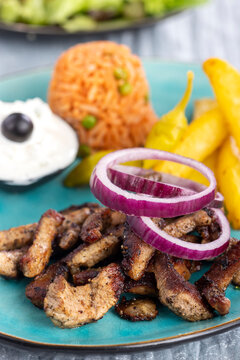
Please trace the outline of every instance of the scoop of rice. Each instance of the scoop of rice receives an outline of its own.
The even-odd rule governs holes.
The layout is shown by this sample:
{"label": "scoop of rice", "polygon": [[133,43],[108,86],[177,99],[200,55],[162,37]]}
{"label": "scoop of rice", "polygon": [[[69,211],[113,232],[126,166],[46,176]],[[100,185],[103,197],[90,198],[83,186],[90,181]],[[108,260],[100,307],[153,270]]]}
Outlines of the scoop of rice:
{"label": "scoop of rice", "polygon": [[[131,53],[127,46],[105,41],[76,45],[61,55],[56,64],[50,85],[48,98],[51,109],[70,124],[78,133],[80,143],[90,146],[93,150],[118,149],[144,145],[146,137],[157,118],[148,100],[149,88],[140,59]],[[95,126],[89,130],[84,128],[82,121],[86,115],[93,115],[97,120]],[[127,78],[123,79],[116,76],[116,71],[120,69],[124,71]],[[130,90],[128,94],[122,94],[121,86],[127,83]]]}

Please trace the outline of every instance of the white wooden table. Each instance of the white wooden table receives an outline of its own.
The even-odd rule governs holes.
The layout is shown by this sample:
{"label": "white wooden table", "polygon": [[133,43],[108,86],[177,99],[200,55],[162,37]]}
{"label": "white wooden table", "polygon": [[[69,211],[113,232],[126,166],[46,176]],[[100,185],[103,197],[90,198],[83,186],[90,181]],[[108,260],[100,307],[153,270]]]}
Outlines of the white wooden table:
{"label": "white wooden table", "polygon": [[[210,4],[181,14],[165,20],[154,27],[132,32],[128,31],[105,35],[101,37],[90,36],[86,37],[73,36],[67,37],[49,37],[43,36],[34,38],[19,34],[12,34],[5,32],[0,32],[0,76],[23,70],[40,66],[52,65],[63,50],[79,42],[97,39],[107,39],[126,44],[131,47],[134,52],[144,57],[156,57],[166,60],[174,60],[188,62],[199,62],[211,56],[217,56],[226,59],[240,69],[240,5],[239,0],[212,0]],[[106,354],[104,356],[82,355],[80,353],[73,355],[61,353],[48,353],[43,350],[20,349],[16,346],[10,346],[0,342],[0,360],[11,359],[26,359],[30,360],[41,359],[68,359],[108,360],[112,359],[123,360],[212,360],[240,360],[240,329],[235,329],[226,333],[198,341],[179,345],[171,348],[138,354],[121,354],[114,356]]]}

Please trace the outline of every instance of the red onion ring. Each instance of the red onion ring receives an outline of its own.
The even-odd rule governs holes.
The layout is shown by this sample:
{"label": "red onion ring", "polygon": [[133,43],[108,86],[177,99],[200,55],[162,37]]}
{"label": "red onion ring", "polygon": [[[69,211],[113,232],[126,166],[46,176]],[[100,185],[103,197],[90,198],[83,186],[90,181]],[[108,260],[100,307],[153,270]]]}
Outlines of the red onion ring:
{"label": "red onion ring", "polygon": [[151,219],[152,218],[142,217],[128,216],[127,220],[133,231],[147,243],[160,251],[182,258],[194,260],[198,260],[209,259],[217,256],[224,252],[228,246],[230,235],[230,227],[228,221],[220,209],[212,209],[214,212],[219,225],[221,229],[221,234],[218,239],[206,244],[199,244],[187,242],[171,236],[157,226]]}
{"label": "red onion ring", "polygon": [[[120,150],[107,155],[99,161],[92,174],[90,181],[90,186],[93,193],[98,200],[105,205],[115,210],[121,211],[129,215],[152,217],[157,217],[170,218],[188,214],[197,211],[210,204],[215,199],[216,180],[211,170],[201,163],[189,158],[159,150],[140,148],[135,148],[131,149]],[[116,165],[129,161],[139,160],[152,159],[172,161],[192,167],[202,173],[210,182],[209,186],[197,193],[189,195],[170,198],[158,198],[140,194],[134,194],[120,188],[112,183],[108,175],[108,171]]]}
{"label": "red onion ring", "polygon": [[[152,180],[144,177],[153,171],[152,170],[135,167],[119,165],[115,165],[115,166],[108,169],[108,174],[111,181],[117,186],[124,190],[132,191],[141,194],[145,194],[157,197],[166,198],[191,195],[202,191],[207,188],[206,186],[190,180],[159,172],[153,172],[160,175],[161,181]],[[220,193],[216,193],[216,197],[209,205],[209,207],[220,208],[223,206],[223,202],[224,198]]]}

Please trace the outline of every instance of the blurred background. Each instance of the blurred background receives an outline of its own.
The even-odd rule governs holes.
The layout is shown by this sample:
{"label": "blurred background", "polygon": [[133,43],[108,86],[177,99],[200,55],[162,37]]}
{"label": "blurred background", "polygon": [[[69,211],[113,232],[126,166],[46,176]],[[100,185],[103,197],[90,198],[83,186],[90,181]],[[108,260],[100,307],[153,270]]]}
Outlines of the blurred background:
{"label": "blurred background", "polygon": [[[104,21],[108,30],[99,27],[95,29],[96,19],[99,23],[99,11],[89,11],[90,16],[82,15],[76,19],[75,15],[63,20],[63,27],[50,26],[35,27],[25,26],[14,24],[23,18],[23,10],[16,9],[16,3],[20,0],[0,0],[0,14],[2,18],[0,28],[6,30],[0,30],[0,76],[30,68],[52,65],[63,50],[77,43],[101,39],[115,41],[130,46],[133,52],[143,57],[157,57],[163,60],[191,62],[199,62],[211,56],[216,56],[226,59],[236,66],[240,63],[240,49],[235,45],[240,43],[240,33],[239,29],[240,9],[236,0],[210,0],[206,1],[186,0],[167,0],[167,6],[164,10],[158,7],[162,0],[145,0],[145,9],[135,5],[140,0],[130,0],[132,7],[125,9],[134,19],[128,20],[117,17],[117,19],[110,19],[117,14],[106,14],[106,12],[100,12],[100,16]],[[47,21],[41,18],[41,8],[31,14],[28,7],[23,20],[35,23]],[[54,8],[48,10],[52,12],[51,22],[58,21],[59,14],[55,13]],[[72,13],[68,8],[71,2],[65,1],[65,7],[66,13]],[[39,0],[26,0],[29,4],[35,2],[39,7]],[[92,6],[99,7],[100,1],[94,0]],[[74,34],[74,31],[85,29],[85,32]],[[59,0],[51,0],[52,4],[58,5]],[[74,0],[75,5],[84,0]],[[122,31],[115,31],[117,27],[122,27]],[[116,1],[107,0],[107,3],[116,3]],[[45,35],[35,34],[39,32],[45,32]],[[61,33],[58,35],[51,35],[57,32]],[[190,8],[192,2],[195,6]],[[184,8],[186,10],[178,12]],[[20,18],[18,10],[21,14]]]}

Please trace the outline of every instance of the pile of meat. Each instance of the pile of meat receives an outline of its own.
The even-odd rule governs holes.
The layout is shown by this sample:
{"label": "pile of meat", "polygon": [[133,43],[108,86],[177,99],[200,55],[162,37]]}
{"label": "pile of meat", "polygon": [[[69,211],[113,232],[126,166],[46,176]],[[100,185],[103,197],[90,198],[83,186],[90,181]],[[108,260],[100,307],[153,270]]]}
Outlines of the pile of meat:
{"label": "pile of meat", "polygon": [[[74,206],[59,212],[50,209],[44,213],[38,223],[13,228],[0,232],[0,275],[9,278],[18,278],[22,275],[33,280],[26,286],[26,295],[36,307],[42,308],[55,325],[65,328],[77,327],[99,320],[113,306],[121,317],[132,321],[151,320],[157,316],[157,306],[159,302],[184,319],[191,321],[205,320],[213,317],[215,311],[222,315],[227,314],[230,308],[230,300],[225,297],[225,290],[232,280],[236,285],[240,285],[240,242],[233,239],[227,251],[213,262],[209,270],[194,284],[188,281],[192,273],[200,269],[200,263],[173,257],[155,250],[133,233],[126,222],[124,214],[90,203]],[[217,238],[220,231],[211,211],[206,209],[187,216],[169,220],[153,219],[157,224],[168,233],[186,241],[206,243]],[[127,300],[124,295],[119,302],[122,293],[136,294],[134,298]]]}

